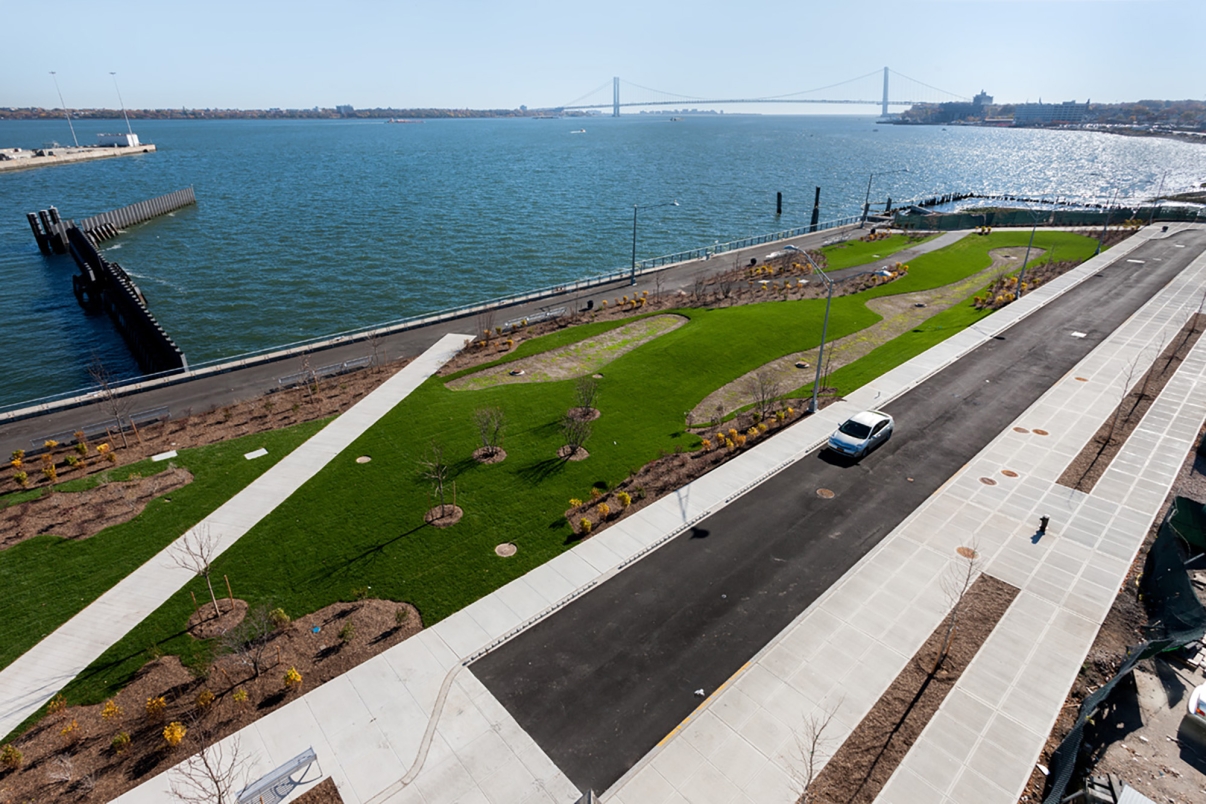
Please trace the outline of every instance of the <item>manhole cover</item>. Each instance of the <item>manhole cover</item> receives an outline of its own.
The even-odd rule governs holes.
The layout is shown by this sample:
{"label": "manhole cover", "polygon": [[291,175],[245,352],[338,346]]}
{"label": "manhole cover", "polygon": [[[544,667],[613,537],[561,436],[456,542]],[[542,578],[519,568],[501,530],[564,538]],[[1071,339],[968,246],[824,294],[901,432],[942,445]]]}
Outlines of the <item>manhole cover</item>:
{"label": "manhole cover", "polygon": [[820,488],[816,490],[817,496],[826,499],[831,499],[835,497],[835,492],[826,488]]}
{"label": "manhole cover", "polygon": [[517,551],[517,547],[512,543],[504,543],[496,546],[495,550],[496,554],[501,557],[509,557],[515,555]]}
{"label": "manhole cover", "polygon": [[1049,435],[1049,432],[1041,429],[1034,429],[1032,432],[1037,435],[1044,436]]}
{"label": "manhole cover", "polygon": [[1003,469],[1005,470],[1001,470],[1001,474],[1007,477],[1014,478],[1018,477],[1018,473],[1007,469]]}
{"label": "manhole cover", "polygon": [[1088,378],[1080,377],[1079,376],[1074,378],[1076,381],[1083,382],[1088,382]]}
{"label": "manhole cover", "polygon": [[978,478],[982,484],[986,485],[993,486],[997,485],[997,481],[991,478],[987,477]]}
{"label": "manhole cover", "polygon": [[964,546],[956,547],[956,553],[962,557],[971,560],[975,560],[978,556],[977,552],[972,548]]}
{"label": "manhole cover", "polygon": [[356,458],[355,460],[357,464],[365,464],[371,461],[371,456],[363,455]]}
{"label": "manhole cover", "polygon": [[1025,434],[1031,432],[1027,429],[1022,427],[1013,427],[1014,432],[1021,433]]}

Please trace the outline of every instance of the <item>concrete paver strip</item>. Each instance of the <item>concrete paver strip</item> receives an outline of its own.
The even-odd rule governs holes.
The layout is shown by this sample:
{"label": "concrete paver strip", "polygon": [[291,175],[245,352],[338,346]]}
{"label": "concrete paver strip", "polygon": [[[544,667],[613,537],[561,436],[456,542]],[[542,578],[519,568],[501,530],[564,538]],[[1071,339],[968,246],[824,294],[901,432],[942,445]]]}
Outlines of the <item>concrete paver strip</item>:
{"label": "concrete paver strip", "polygon": [[[846,577],[864,573],[882,593],[865,598],[861,607],[830,614],[824,597],[767,647],[721,693],[714,695],[689,723],[632,770],[608,799],[615,802],[712,801],[707,782],[714,780],[716,793],[738,787],[728,780],[734,774],[743,780],[734,801],[794,802],[794,784],[786,758],[792,739],[783,719],[842,697],[838,683],[849,674],[852,658],[867,658],[872,676],[859,680],[855,695],[871,698],[892,679],[891,665],[911,655],[945,611],[938,586],[914,579],[935,576],[947,559],[915,539],[888,538]],[[413,761],[444,678],[461,657],[443,637],[468,645],[476,628],[485,647],[486,632],[462,611],[255,723],[240,734],[255,754],[252,770],[263,773],[312,744],[348,804],[368,800],[351,778],[361,771],[355,755],[374,746],[390,746],[393,780],[400,779]],[[806,421],[536,569],[491,596],[512,612],[518,628],[532,609],[531,595],[544,599],[547,612],[555,610],[645,550],[724,505],[736,486],[776,470],[782,457],[806,455],[824,439],[844,413],[840,405]],[[573,801],[578,794],[486,690],[465,693],[490,713],[483,716],[504,743],[449,740],[444,734],[460,734],[461,709],[442,711],[430,753],[416,781],[388,801]],[[1147,238],[1147,232],[1089,263],[875,381],[853,397],[852,408],[898,395],[1136,247]],[[497,757],[517,756],[526,768],[545,769],[531,774],[534,786],[501,789],[475,779],[473,788],[453,785],[447,798],[433,799],[441,779],[463,778],[452,769],[494,763]],[[423,717],[402,712],[372,716],[390,728],[387,735],[374,729],[361,732],[357,706],[381,708],[401,695],[416,703]],[[987,706],[957,689],[944,708],[953,710],[956,698],[965,704],[957,726],[975,734],[995,716]],[[926,532],[933,517],[948,519],[956,512],[948,495],[940,494],[908,520]],[[168,776],[162,774],[118,800],[124,804],[162,802]],[[340,693],[315,694],[362,673],[375,679],[345,710]],[[796,670],[790,687],[761,660],[777,649],[782,674],[795,656],[807,665]],[[876,639],[844,620],[892,622]],[[1077,631],[1082,621],[1057,617],[1051,628]],[[627,547],[590,553],[583,548],[598,542]],[[470,673],[459,673],[453,689],[475,684]],[[841,720],[851,729],[858,719],[843,710]],[[397,681],[372,666],[387,663]],[[755,750],[748,750],[722,729],[730,730]],[[892,606],[891,618],[875,613],[882,606]],[[997,539],[1006,540],[1010,531],[1001,523]],[[742,758],[731,764],[724,758],[735,750]],[[514,604],[517,595],[529,601],[521,607]],[[811,672],[813,664],[833,672]],[[829,593],[837,598],[842,583]]]}
{"label": "concrete paver strip", "polygon": [[[687,323],[686,317],[670,314],[662,314],[641,319],[579,342],[468,375],[445,384],[452,390],[477,390],[498,385],[571,379],[602,370],[606,365],[632,350]],[[511,374],[522,370],[522,375]]]}
{"label": "concrete paver strip", "polygon": [[206,533],[217,541],[216,555],[223,552],[424,381],[463,346],[466,335],[448,335],[287,456],[202,521],[0,672],[0,735],[8,733],[192,578],[192,571],[175,565],[171,556],[176,544],[195,533]]}

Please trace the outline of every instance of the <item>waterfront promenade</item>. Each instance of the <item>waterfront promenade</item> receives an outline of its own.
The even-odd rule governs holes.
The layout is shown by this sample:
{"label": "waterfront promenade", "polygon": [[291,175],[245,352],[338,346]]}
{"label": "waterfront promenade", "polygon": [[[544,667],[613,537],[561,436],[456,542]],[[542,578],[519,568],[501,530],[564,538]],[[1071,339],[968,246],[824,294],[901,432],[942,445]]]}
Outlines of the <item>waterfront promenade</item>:
{"label": "waterfront promenade", "polygon": [[[236,360],[180,375],[141,382],[127,396],[130,413],[167,408],[173,417],[206,411],[259,396],[279,387],[277,379],[300,371],[305,357],[313,368],[365,359],[373,351],[364,340],[337,338],[303,349],[282,349],[271,357],[244,361]],[[724,253],[713,258],[687,261],[638,273],[636,286],[631,285],[627,276],[580,291],[572,291],[497,308],[494,315],[496,325],[512,319],[532,319],[559,309],[571,312],[625,295],[661,292],[668,294],[691,291],[696,280],[709,277],[791,245],[804,249],[820,248],[825,243],[860,233],[857,225],[840,227]],[[7,454],[17,449],[31,450],[52,434],[69,433],[91,424],[111,420],[112,414],[94,392],[86,392],[67,404],[32,405],[0,414],[0,452]],[[479,313],[475,311],[456,317],[381,335],[378,345],[379,358],[384,361],[420,354],[450,332],[476,333]],[[947,244],[965,233],[951,233],[915,249],[918,254]],[[835,277],[874,270],[879,262],[830,274]]]}
{"label": "waterfront promenade", "polygon": [[[941,577],[957,546],[975,538],[989,572],[1020,586],[1022,592],[880,797],[880,801],[1016,801],[1085,653],[1180,464],[1165,457],[1188,452],[1206,414],[1206,347],[1196,347],[1093,496],[1067,491],[1053,483],[1060,469],[1110,414],[1123,367],[1136,363],[1140,372],[1197,307],[1206,273],[1201,241],[1191,264],[1010,424],[1051,429],[1054,438],[1040,445],[1007,425],[979,454],[725,683],[707,693],[695,712],[604,793],[603,801],[648,803],[794,802],[799,761],[794,735],[810,712],[839,708],[831,735],[837,744],[850,732],[943,615]],[[885,375],[836,404],[416,636],[234,735],[261,773],[312,746],[319,756],[320,775],[334,777],[345,802],[573,802],[580,791],[478,679],[470,665],[482,654],[589,591],[813,452],[843,416],[862,407],[885,405],[1032,316],[1160,234],[1146,231]],[[118,799],[125,804],[163,800],[170,776],[161,775]],[[1052,510],[1053,526],[1044,540],[1031,541],[1036,510]],[[976,480],[1005,466],[1018,471],[1018,479],[989,487]]]}

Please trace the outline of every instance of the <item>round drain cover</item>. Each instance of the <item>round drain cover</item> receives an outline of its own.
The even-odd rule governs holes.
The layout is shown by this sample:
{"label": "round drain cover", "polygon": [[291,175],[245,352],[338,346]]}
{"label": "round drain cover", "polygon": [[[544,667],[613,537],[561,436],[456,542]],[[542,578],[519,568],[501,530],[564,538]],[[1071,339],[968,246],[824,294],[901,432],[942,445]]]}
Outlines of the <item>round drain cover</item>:
{"label": "round drain cover", "polygon": [[1018,477],[1018,473],[1007,469],[1003,469],[1005,470],[1001,470],[1001,474],[1007,477],[1014,478]]}
{"label": "round drain cover", "polygon": [[978,478],[982,484],[986,485],[993,486],[997,485],[997,481],[991,478],[987,477]]}
{"label": "round drain cover", "polygon": [[1032,432],[1037,435],[1044,436],[1049,435],[1049,432],[1041,429],[1034,429]]}
{"label": "round drain cover", "polygon": [[817,496],[826,499],[831,499],[835,497],[835,492],[829,489],[825,488],[821,488],[817,489]]}
{"label": "round drain cover", "polygon": [[1014,432],[1021,433],[1025,434],[1031,432],[1027,429],[1022,427],[1013,427]]}
{"label": "round drain cover", "polygon": [[371,461],[371,457],[366,455],[362,455],[355,459],[356,463],[361,464],[365,464]]}
{"label": "round drain cover", "polygon": [[495,550],[496,554],[501,557],[509,557],[515,555],[517,551],[517,547],[512,543],[504,543],[496,546]]}

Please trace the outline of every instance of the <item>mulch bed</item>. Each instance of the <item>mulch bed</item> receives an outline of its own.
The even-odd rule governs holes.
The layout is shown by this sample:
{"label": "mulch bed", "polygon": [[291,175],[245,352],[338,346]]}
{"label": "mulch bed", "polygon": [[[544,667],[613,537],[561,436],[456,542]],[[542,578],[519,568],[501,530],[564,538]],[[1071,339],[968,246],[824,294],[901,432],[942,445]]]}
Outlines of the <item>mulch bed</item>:
{"label": "mulch bed", "polygon": [[0,509],[0,551],[34,536],[48,534],[75,540],[85,539],[108,527],[128,521],[140,514],[151,499],[169,493],[190,483],[194,477],[187,470],[177,467],[143,478],[117,482],[109,482],[88,490],[68,493],[53,493],[38,499]]}
{"label": "mulch bed", "polygon": [[[369,599],[350,603],[336,603],[270,632],[263,638],[258,657],[262,664],[258,678],[246,661],[251,654],[227,654],[215,660],[202,678],[185,668],[176,656],[165,656],[149,662],[113,700],[121,712],[104,718],[103,705],[71,706],[43,718],[12,744],[24,754],[20,770],[0,772],[0,803],[108,801],[164,771],[206,746],[244,727],[299,696],[345,672],[421,630],[421,617],[411,605],[389,601]],[[183,724],[188,730],[182,743],[174,749],[167,746],[162,731],[171,721]],[[167,704],[161,715],[153,718],[146,713],[146,700],[162,696]],[[289,689],[284,683],[285,672],[292,667],[301,674],[302,684]],[[119,731],[129,735],[129,746],[119,753],[111,743]],[[251,621],[264,614],[259,609],[247,615]],[[214,699],[204,704],[206,690]],[[401,624],[398,620],[398,611],[406,612]],[[212,602],[201,608],[212,613]],[[337,797],[314,801],[339,801]]]}
{"label": "mulch bed", "polygon": [[[405,358],[383,366],[366,368],[338,376],[320,380],[312,386],[301,386],[257,396],[234,404],[196,412],[192,409],[174,411],[171,420],[143,425],[124,434],[113,432],[103,442],[109,445],[113,462],[96,451],[102,440],[89,441],[83,457],[67,444],[59,445],[50,451],[60,482],[108,470],[148,458],[155,454],[216,443],[247,435],[274,430],[342,413],[411,361]],[[49,488],[55,484],[43,476],[40,456],[47,450],[30,450],[24,458],[24,470],[28,476],[28,488]],[[21,490],[8,473],[3,478],[0,493]],[[66,462],[67,456],[78,456],[81,465],[73,467]],[[98,412],[91,408],[83,408],[87,416],[95,418]]]}
{"label": "mulch bed", "polygon": [[345,804],[333,780],[329,776],[313,788],[295,799],[293,804]]}
{"label": "mulch bed", "polygon": [[1087,493],[1091,491],[1142,419],[1200,337],[1206,326],[1206,315],[1198,313],[1191,317],[1138,383],[1120,402],[1118,406],[1093,437],[1067,467],[1057,482],[1062,485]]}
{"label": "mulch bed", "polygon": [[830,804],[871,804],[1016,596],[1018,589],[989,575],[981,575],[967,591],[949,651],[936,673],[932,673],[946,632],[946,622],[938,627],[850,736],[829,760],[806,791],[807,801]]}

